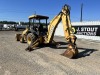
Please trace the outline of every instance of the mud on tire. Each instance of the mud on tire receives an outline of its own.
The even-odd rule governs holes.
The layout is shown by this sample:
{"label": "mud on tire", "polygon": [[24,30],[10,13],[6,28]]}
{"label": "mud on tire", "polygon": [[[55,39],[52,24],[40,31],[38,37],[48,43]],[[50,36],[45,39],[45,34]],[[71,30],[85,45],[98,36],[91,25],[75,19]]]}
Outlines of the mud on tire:
{"label": "mud on tire", "polygon": [[30,47],[32,45],[37,38],[33,33],[29,33],[27,36],[27,43]]}

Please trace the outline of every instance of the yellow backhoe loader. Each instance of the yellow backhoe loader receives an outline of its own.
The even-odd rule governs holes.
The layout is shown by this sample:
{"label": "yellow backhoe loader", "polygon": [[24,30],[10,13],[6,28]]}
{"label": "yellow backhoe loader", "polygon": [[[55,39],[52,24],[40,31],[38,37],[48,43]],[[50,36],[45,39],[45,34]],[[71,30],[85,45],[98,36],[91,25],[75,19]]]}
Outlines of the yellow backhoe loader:
{"label": "yellow backhoe loader", "polygon": [[[56,43],[53,39],[55,31],[59,23],[62,21],[63,28],[66,40],[68,43],[68,47],[65,47],[68,49],[62,54],[60,54],[69,58],[73,58],[78,54],[78,50],[76,44],[76,40],[77,38],[74,34],[75,29],[72,27],[70,19],[70,8],[69,6],[65,4],[62,9],[57,16],[55,16],[50,22],[48,26],[47,23],[48,25],[47,20],[49,17],[46,16],[36,15],[29,16],[29,27],[26,28],[26,30],[24,30],[22,34],[16,34],[16,40],[19,41],[24,42],[26,41],[28,45],[29,46],[25,49],[29,51],[33,49],[41,44],[53,44],[58,45],[58,43]],[[46,23],[41,23],[41,20],[46,20]]]}

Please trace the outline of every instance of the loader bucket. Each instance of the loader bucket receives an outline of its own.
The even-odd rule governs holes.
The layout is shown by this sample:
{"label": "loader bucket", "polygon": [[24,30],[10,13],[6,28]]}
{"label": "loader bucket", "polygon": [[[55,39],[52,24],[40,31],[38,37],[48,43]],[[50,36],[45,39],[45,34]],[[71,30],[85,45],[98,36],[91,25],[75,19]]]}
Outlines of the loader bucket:
{"label": "loader bucket", "polygon": [[22,34],[15,34],[15,37],[16,41],[20,41],[21,35]]}

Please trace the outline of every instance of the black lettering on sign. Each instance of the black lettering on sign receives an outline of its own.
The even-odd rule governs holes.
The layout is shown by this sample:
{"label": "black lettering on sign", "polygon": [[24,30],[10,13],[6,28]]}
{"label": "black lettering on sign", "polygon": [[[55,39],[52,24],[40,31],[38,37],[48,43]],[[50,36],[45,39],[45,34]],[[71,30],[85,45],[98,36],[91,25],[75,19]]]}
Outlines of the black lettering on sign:
{"label": "black lettering on sign", "polygon": [[94,25],[90,26],[92,25],[84,26],[80,26],[76,25],[78,26],[73,26],[75,29],[75,34],[80,35],[95,36],[100,36],[100,25]]}

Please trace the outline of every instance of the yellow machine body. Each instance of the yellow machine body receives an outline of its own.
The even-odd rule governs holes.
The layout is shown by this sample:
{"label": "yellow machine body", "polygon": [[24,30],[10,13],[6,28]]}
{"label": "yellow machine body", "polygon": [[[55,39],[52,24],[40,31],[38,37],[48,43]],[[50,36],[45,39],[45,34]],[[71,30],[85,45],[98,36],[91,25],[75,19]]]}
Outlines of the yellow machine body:
{"label": "yellow machine body", "polygon": [[[74,34],[75,29],[72,27],[70,17],[70,7],[68,5],[64,5],[60,13],[53,18],[50,22],[48,26],[48,30],[45,35],[40,35],[36,38],[35,39],[33,42],[33,34],[30,35],[30,33],[28,37],[27,35],[27,42],[30,48],[33,49],[39,45],[40,44],[53,44],[57,45],[59,43],[56,43],[53,39],[55,31],[59,23],[62,21],[62,22],[64,33],[66,40],[69,44],[68,45],[68,49],[66,46],[67,50],[62,54],[60,54],[69,58],[73,58],[74,57],[78,54],[78,50],[76,46],[76,40],[77,38]],[[48,18],[46,16],[34,15],[30,16],[29,15],[29,19],[35,18],[40,20],[41,19]],[[27,28],[25,31],[23,31],[22,35],[25,35],[28,30]]]}

